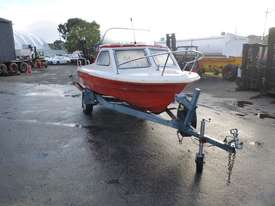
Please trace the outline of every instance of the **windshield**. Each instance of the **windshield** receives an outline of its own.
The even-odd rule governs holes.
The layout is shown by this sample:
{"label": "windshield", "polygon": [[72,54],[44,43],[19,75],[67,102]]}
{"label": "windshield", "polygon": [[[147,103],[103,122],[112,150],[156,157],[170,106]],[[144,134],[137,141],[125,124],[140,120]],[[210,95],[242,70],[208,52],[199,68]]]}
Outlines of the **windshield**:
{"label": "windshield", "polygon": [[[153,56],[153,58],[155,62],[157,65],[158,66],[164,66],[167,58],[168,54],[162,54],[164,55]],[[152,55],[162,53],[168,52],[168,50],[164,49],[150,49],[150,51]],[[166,66],[174,66],[175,64],[172,58],[170,57],[172,56],[169,56]]]}
{"label": "windshield", "polygon": [[130,50],[116,50],[115,52],[118,68],[140,68],[149,67],[149,63],[147,58],[144,58],[136,60],[123,64],[125,62],[138,58],[144,57],[146,56],[145,51],[144,49],[132,49]]}

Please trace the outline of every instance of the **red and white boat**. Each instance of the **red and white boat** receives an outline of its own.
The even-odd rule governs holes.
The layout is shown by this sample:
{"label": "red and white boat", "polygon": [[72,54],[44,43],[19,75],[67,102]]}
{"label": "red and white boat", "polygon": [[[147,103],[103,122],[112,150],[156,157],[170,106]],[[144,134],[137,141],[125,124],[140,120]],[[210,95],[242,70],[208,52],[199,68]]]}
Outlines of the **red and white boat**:
{"label": "red and white boat", "polygon": [[[80,82],[87,88],[101,95],[110,96],[125,102],[142,110],[149,111],[155,113],[162,113],[174,99],[175,95],[181,92],[187,84],[194,82],[200,78],[198,74],[190,71],[182,71],[177,64],[172,54],[169,55],[168,49],[160,46],[136,45],[105,45],[100,47],[100,51],[96,59],[95,63],[77,68],[80,79]],[[166,59],[168,59],[165,68],[164,67]],[[155,55],[160,53],[163,55]]]}
{"label": "red and white boat", "polygon": [[126,102],[130,105],[144,111],[148,111],[156,114],[165,111],[168,105],[174,101],[175,95],[181,92],[186,86],[188,84],[200,79],[200,77],[197,73],[190,71],[182,71],[178,65],[171,51],[166,47],[153,45],[131,44],[110,44],[100,46],[99,52],[95,61],[93,64],[82,66],[77,69],[81,85],[82,84],[87,88],[101,95],[114,97],[116,99]]}

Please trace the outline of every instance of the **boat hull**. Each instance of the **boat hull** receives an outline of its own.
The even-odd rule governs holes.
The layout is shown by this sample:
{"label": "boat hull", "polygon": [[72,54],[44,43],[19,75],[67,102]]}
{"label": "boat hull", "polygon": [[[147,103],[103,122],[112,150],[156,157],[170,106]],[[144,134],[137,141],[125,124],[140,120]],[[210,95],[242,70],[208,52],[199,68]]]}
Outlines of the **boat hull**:
{"label": "boat hull", "polygon": [[133,106],[141,110],[145,111],[149,111],[157,114],[163,112],[172,101],[173,103],[176,94],[181,92],[185,87],[187,83],[137,83],[120,81],[107,79],[100,77],[93,76],[84,72],[79,72],[80,81],[89,89],[99,94],[107,96],[111,96],[122,101],[124,101]]}

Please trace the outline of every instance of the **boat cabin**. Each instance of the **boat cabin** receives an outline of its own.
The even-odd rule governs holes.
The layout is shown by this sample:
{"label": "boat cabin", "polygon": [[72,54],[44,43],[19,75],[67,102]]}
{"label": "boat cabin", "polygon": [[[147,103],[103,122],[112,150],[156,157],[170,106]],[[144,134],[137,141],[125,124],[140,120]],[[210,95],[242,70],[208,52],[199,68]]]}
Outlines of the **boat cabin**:
{"label": "boat cabin", "polygon": [[120,72],[120,70],[131,69],[141,69],[150,68],[155,70],[159,70],[159,69],[164,67],[171,68],[180,69],[178,65],[176,60],[167,47],[151,45],[139,45],[135,44],[131,45],[127,44],[128,45],[120,45],[117,44],[113,45],[101,45],[100,49],[96,59],[94,63],[98,68],[105,68],[105,69],[109,68],[114,70],[118,75]]}

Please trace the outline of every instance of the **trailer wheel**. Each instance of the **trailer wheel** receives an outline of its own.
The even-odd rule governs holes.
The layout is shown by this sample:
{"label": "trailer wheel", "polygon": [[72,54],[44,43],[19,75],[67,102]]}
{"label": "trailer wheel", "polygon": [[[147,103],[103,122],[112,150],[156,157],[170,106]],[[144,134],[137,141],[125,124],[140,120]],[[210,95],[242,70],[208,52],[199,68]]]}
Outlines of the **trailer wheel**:
{"label": "trailer wheel", "polygon": [[198,156],[197,154],[196,158],[195,163],[196,161],[196,173],[201,174],[203,170],[204,160],[204,155],[202,156]]}
{"label": "trailer wheel", "polygon": [[82,109],[84,114],[89,115],[92,113],[93,109],[93,105],[91,104],[85,104],[84,100],[84,96],[82,93]]}
{"label": "trailer wheel", "polygon": [[8,73],[8,69],[6,65],[4,64],[0,64],[0,76],[3,75],[7,75]]}
{"label": "trailer wheel", "polygon": [[22,62],[20,65],[19,70],[21,73],[26,73],[28,68],[28,64],[26,62]]}
{"label": "trailer wheel", "polygon": [[18,65],[15,63],[11,63],[9,66],[9,73],[13,75],[17,74],[18,72]]}

